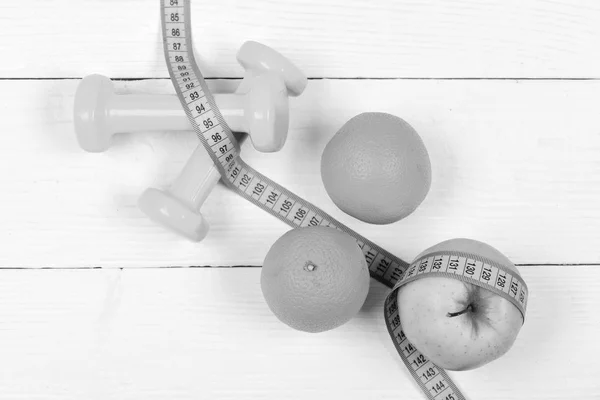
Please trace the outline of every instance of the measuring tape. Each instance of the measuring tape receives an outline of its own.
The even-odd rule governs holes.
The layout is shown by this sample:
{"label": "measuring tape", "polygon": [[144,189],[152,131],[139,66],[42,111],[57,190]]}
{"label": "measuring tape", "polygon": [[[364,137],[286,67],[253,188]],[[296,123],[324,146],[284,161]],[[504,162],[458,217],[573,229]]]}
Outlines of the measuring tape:
{"label": "measuring tape", "polygon": [[[191,31],[190,0],[161,0],[161,12],[164,52],[170,75],[178,96],[195,132],[219,171],[223,182],[242,197],[293,227],[323,226],[335,228],[344,232],[356,239],[365,256],[371,277],[394,289],[387,298],[384,311],[388,330],[402,359],[423,391],[429,399],[444,400],[460,400],[465,398],[443,370],[437,367],[410,344],[402,332],[396,298],[397,291],[400,286],[427,275],[443,275],[469,282],[496,292],[515,304],[524,316],[527,297],[527,288],[521,277],[490,261],[481,259],[473,255],[459,255],[453,254],[439,255],[410,265],[347,227],[320,209],[250,167],[240,157],[240,145],[219,111],[194,58]],[[508,284],[506,292],[504,286],[490,284],[485,278],[490,268],[495,280],[505,277],[504,285]],[[517,295],[513,295],[513,285],[516,285]],[[475,268],[473,272],[469,263],[474,263]]]}

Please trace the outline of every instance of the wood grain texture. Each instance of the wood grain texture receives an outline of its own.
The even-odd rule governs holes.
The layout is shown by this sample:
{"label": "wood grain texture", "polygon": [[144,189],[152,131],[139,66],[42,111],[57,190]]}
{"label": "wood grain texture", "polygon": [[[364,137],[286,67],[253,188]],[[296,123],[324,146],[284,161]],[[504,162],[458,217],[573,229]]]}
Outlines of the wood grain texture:
{"label": "wood grain texture", "polygon": [[[292,102],[290,140],[279,154],[258,154],[247,143],[242,154],[251,165],[407,261],[432,244],[453,237],[472,237],[492,244],[518,264],[597,264],[520,267],[531,293],[526,324],[512,350],[500,360],[474,371],[451,374],[470,399],[597,399],[600,387],[597,377],[600,328],[600,251],[600,124],[597,107],[600,90],[600,3],[593,0],[446,0],[299,0],[191,1],[196,51],[201,70],[209,77],[241,77],[242,71],[234,55],[245,40],[258,40],[281,51],[314,78],[411,78],[384,80],[312,79],[305,94]],[[164,78],[168,76],[162,53],[158,0],[103,1],[35,0],[0,2],[0,336],[0,400],[257,399],[423,399],[389,340],[381,309],[388,289],[373,281],[367,302],[357,317],[337,330],[314,336],[293,331],[275,319],[261,297],[259,268],[153,268],[168,266],[261,265],[269,246],[290,228],[219,185],[202,209],[212,229],[203,243],[191,243],[153,224],[136,207],[137,196],[148,186],[165,188],[175,178],[198,142],[193,133],[158,132],[120,135],[106,154],[88,154],[79,149],[74,138],[72,112],[77,80],[47,80],[101,73],[116,78]],[[433,186],[426,200],[412,216],[390,226],[370,226],[341,213],[327,196],[320,179],[319,162],[323,148],[343,122],[363,111],[386,111],[404,118],[422,135],[433,162]],[[168,79],[117,82],[120,93],[174,93]],[[214,91],[233,91],[237,80],[210,80]],[[595,80],[507,80],[503,78],[578,78]],[[501,78],[497,80],[440,80],[435,78]]]}
{"label": "wood grain texture", "polygon": [[[85,399],[257,399],[396,399],[419,400],[423,398],[394,349],[385,327],[382,308],[388,289],[374,281],[365,306],[356,318],[338,329],[320,334],[307,334],[292,330],[275,319],[264,302],[260,289],[258,268],[228,269],[60,270],[0,271],[0,399],[74,400]],[[597,399],[600,384],[597,378],[600,328],[600,319],[597,309],[600,299],[600,269],[586,266],[556,267],[545,266],[520,268],[531,292],[527,320],[514,346],[504,357],[477,370],[450,374],[470,399],[504,400],[509,399]]]}
{"label": "wood grain texture", "polygon": [[[235,52],[245,40],[257,40],[276,48],[291,58],[310,76],[317,77],[580,77],[600,77],[600,59],[597,54],[600,37],[600,4],[594,0],[527,0],[496,0],[483,2],[475,0],[427,0],[423,1],[395,0],[303,0],[285,1],[257,0],[249,2],[241,0],[204,1],[194,0],[192,6],[194,37],[202,69],[207,76],[223,77],[240,76],[241,69],[235,60]],[[158,0],[135,0],[119,2],[101,0],[57,1],[32,0],[25,2],[0,2],[2,32],[0,52],[6,58],[0,65],[0,77],[79,77],[92,72],[100,72],[115,77],[168,77],[162,54]]]}
{"label": "wood grain texture", "polygon": [[[600,124],[596,107],[600,81],[375,81],[312,80],[304,95],[292,101],[290,135],[282,152],[269,154],[255,152],[248,142],[242,153],[248,163],[406,261],[434,243],[453,237],[472,237],[492,244],[517,263],[600,263],[597,241],[600,224]],[[77,147],[72,124],[73,94],[79,81],[0,81],[0,130],[0,186],[2,190],[0,267],[134,267],[208,265],[261,265],[269,246],[290,227],[219,185],[201,209],[212,227],[204,242],[194,244],[151,223],[136,206],[138,195],[148,186],[164,188],[177,176],[198,141],[192,132],[161,132],[117,135],[111,150],[101,154],[85,153]],[[339,211],[328,197],[320,179],[320,159],[323,148],[339,127],[355,114],[372,109],[402,116],[421,134],[432,159],[433,181],[429,195],[415,213],[398,223],[382,226],[365,224]],[[172,93],[171,83],[167,79],[116,83],[120,93]],[[228,91],[238,84],[234,81],[211,81],[214,90]]]}

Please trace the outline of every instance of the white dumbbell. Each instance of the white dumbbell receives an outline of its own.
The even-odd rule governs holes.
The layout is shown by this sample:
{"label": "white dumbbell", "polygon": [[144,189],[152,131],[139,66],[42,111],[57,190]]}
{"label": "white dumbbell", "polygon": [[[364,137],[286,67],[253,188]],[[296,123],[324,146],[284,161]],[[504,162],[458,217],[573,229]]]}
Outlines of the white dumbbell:
{"label": "white dumbbell", "polygon": [[[74,124],[76,136],[80,147],[89,152],[102,152],[107,150],[110,146],[112,136],[117,133],[149,131],[177,131],[182,130],[191,131],[192,127],[176,95],[115,95],[113,82],[107,77],[95,74],[85,77],[80,83],[75,94],[74,109]],[[258,151],[269,152],[280,150],[286,138],[279,135],[272,137],[265,137],[269,132],[264,125],[271,126],[272,121],[265,121],[277,113],[276,107],[286,107],[279,98],[274,99],[270,95],[274,88],[258,88],[254,91],[233,93],[216,93],[213,98],[232,131],[248,133]],[[282,127],[287,127],[287,120],[278,120],[277,123]],[[280,96],[287,102],[287,96]],[[281,91],[285,92],[285,87],[281,87]]]}
{"label": "white dumbbell", "polygon": [[[138,204],[142,211],[156,222],[194,241],[201,241],[206,235],[210,227],[200,211],[202,205],[219,180],[220,175],[210,156],[201,144],[195,150],[181,173],[168,190],[164,191],[152,188],[147,189],[139,199]],[[271,125],[265,128],[266,132],[261,138],[272,138],[272,143],[284,143],[287,136],[289,109],[287,96],[298,96],[303,92],[307,84],[307,79],[301,71],[285,57],[271,48],[255,42],[245,42],[238,52],[237,59],[246,70],[244,78],[235,93],[251,93],[263,91],[265,87],[270,88],[269,95],[279,105],[271,118],[266,117],[265,121],[270,121]],[[285,120],[285,124],[279,123]]]}

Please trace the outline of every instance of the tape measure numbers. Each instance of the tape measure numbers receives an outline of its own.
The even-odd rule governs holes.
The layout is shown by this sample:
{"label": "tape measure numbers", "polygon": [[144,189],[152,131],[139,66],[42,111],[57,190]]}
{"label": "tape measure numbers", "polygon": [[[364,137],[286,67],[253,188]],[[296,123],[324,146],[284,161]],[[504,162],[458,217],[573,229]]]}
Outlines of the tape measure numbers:
{"label": "tape measure numbers", "polygon": [[[399,286],[428,274],[442,274],[482,286],[483,265],[487,261],[461,257],[461,274],[453,272],[454,262],[449,261],[453,255],[440,256],[445,269],[441,271],[437,259],[410,265],[347,227],[320,209],[250,167],[240,158],[240,144],[227,125],[218,108],[194,59],[191,31],[190,0],[161,0],[161,12],[164,52],[170,76],[182,105],[198,137],[218,169],[225,184],[244,198],[293,227],[324,226],[335,228],[348,234],[356,239],[365,256],[372,277],[393,289],[387,299],[384,312],[388,329],[400,355],[420,387],[429,399],[460,400],[465,398],[443,370],[437,367],[416,350],[405,337],[401,329],[395,294]],[[511,297],[513,281],[524,294],[520,310],[524,315],[527,293],[524,281],[501,266],[494,265],[495,277],[511,275],[508,292],[488,284],[487,289],[493,290],[516,304],[515,298]],[[477,262],[475,272],[471,275],[467,260]],[[474,277],[477,271],[479,279]]]}
{"label": "tape measure numbers", "polygon": [[476,255],[457,252],[438,252],[429,254],[413,262],[386,298],[384,312],[387,328],[396,348],[409,371],[429,398],[439,400],[458,400],[464,398],[445,371],[431,362],[410,343],[402,330],[397,301],[397,292],[402,286],[415,280],[430,276],[442,276],[460,280],[466,283],[470,283],[494,292],[513,303],[520,310],[524,321],[528,295],[528,289],[523,279],[512,271],[501,265]]}

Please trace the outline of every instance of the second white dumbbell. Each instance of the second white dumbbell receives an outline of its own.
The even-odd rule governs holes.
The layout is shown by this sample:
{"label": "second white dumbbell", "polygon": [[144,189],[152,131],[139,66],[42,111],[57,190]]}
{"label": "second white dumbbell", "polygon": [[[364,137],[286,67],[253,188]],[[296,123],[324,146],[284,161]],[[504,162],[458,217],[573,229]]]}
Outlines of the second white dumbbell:
{"label": "second white dumbbell", "polygon": [[[201,241],[208,232],[209,225],[201,213],[200,208],[220,178],[219,172],[204,147],[200,145],[193,153],[184,169],[168,190],[164,191],[152,188],[146,190],[139,199],[138,205],[151,219],[193,241]],[[246,93],[255,95],[269,88],[264,94],[277,104],[272,121],[285,121],[285,125],[275,124],[270,126],[262,138],[273,137],[273,143],[284,142],[287,136],[289,107],[288,96],[299,96],[307,86],[307,78],[297,67],[286,58],[271,48],[255,42],[246,42],[240,49],[237,56],[239,63],[246,68],[246,74],[236,93]]]}

